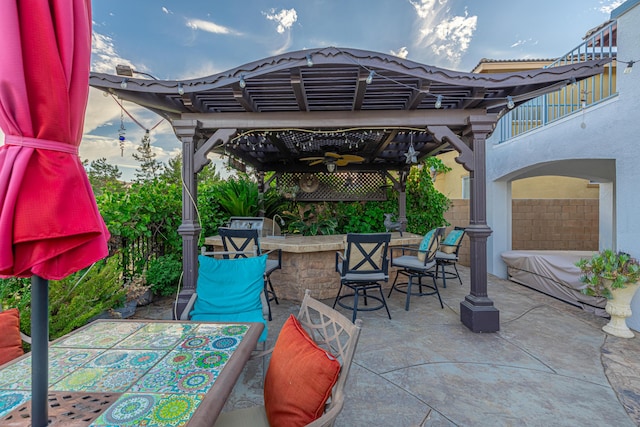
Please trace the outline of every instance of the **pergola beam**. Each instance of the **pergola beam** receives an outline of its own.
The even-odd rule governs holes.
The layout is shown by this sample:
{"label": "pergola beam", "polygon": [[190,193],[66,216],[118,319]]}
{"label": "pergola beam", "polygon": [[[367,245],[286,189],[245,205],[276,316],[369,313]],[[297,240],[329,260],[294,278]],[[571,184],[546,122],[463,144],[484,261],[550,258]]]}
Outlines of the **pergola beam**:
{"label": "pergola beam", "polygon": [[188,120],[196,120],[202,123],[203,129],[233,128],[238,129],[328,129],[351,128],[386,128],[401,127],[423,129],[427,126],[445,126],[457,128],[465,128],[467,118],[471,115],[483,115],[487,113],[483,108],[472,110],[441,110],[385,111],[335,111],[289,112],[233,113],[216,114],[184,113],[180,118]]}

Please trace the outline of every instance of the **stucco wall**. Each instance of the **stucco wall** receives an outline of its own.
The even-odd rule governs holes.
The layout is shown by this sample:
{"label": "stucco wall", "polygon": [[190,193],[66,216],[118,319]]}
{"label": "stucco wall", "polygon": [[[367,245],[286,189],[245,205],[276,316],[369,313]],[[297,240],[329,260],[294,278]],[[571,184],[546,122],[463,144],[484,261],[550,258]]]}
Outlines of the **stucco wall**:
{"label": "stucco wall", "polygon": [[[511,218],[512,181],[517,179],[541,175],[563,175],[601,181],[600,198],[599,227],[600,231],[599,248],[609,247],[630,252],[633,256],[640,257],[640,223],[637,216],[640,211],[640,199],[637,195],[640,172],[640,75],[635,68],[631,74],[622,74],[625,67],[619,66],[617,70],[618,96],[585,109],[584,113],[578,113],[504,143],[497,144],[499,136],[494,134],[487,142],[487,221],[493,232],[488,241],[488,271],[501,277],[506,277],[506,269],[499,254],[511,248],[512,239]],[[618,58],[625,61],[640,59],[640,5],[638,1],[631,0],[624,14],[618,16]]]}
{"label": "stucco wall", "polygon": [[[512,191],[512,199],[519,199],[542,198],[549,199],[560,198],[599,199],[599,189],[597,185],[590,184],[588,180],[579,178],[560,176],[539,176],[521,179],[513,182]],[[437,174],[434,185],[436,189],[451,199],[462,199],[462,179],[470,174],[462,166],[455,162],[455,157],[459,154],[455,152],[450,152],[437,156],[441,161],[453,169],[445,174]]]}

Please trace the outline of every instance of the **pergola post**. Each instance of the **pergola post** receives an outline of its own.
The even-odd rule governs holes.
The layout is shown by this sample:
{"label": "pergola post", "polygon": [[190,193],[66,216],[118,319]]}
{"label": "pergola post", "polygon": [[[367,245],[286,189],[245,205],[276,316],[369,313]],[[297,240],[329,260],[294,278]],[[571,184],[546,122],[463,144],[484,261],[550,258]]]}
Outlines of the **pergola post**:
{"label": "pergola post", "polygon": [[265,204],[264,202],[265,184],[264,180],[265,174],[262,170],[257,172],[258,195],[258,206],[259,212],[258,216],[263,217],[265,216]]}
{"label": "pergola post", "polygon": [[194,160],[196,149],[195,135],[199,125],[196,120],[176,120],[173,124],[176,134],[182,143],[182,173],[184,184],[182,191],[182,222],[178,229],[178,233],[182,236],[183,274],[183,286],[178,296],[176,307],[176,314],[178,319],[195,290],[197,279],[198,240],[201,229],[197,214],[196,207],[192,201],[197,199],[197,175],[194,169]]}
{"label": "pergola post", "polygon": [[492,232],[486,221],[486,188],[485,149],[486,137],[493,129],[495,122],[492,117],[482,116],[469,116],[469,129],[472,142],[473,158],[470,174],[470,225],[465,229],[470,239],[471,279],[470,292],[460,304],[460,318],[462,323],[474,332],[495,332],[500,330],[499,317],[499,312],[487,294],[487,238]]}
{"label": "pergola post", "polygon": [[408,222],[407,218],[406,195],[406,181],[408,177],[408,171],[401,171],[399,175],[399,184],[397,189],[398,193],[398,221],[400,222],[402,232],[406,231],[407,224]]}

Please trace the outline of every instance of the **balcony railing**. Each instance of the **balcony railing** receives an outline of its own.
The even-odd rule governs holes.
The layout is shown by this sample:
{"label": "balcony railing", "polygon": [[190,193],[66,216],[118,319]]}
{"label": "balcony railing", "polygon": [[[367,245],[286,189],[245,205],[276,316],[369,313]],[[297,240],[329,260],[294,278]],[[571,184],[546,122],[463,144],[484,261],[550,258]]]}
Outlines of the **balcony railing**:
{"label": "balcony railing", "polygon": [[[603,74],[597,75],[568,86],[558,91],[535,98],[506,113],[498,123],[499,143],[503,142],[529,131],[539,128],[616,95],[615,61],[607,65]],[[545,68],[554,67],[605,58],[615,58],[617,53],[616,41],[617,29],[616,21],[611,21],[595,30],[585,38],[584,42]]]}

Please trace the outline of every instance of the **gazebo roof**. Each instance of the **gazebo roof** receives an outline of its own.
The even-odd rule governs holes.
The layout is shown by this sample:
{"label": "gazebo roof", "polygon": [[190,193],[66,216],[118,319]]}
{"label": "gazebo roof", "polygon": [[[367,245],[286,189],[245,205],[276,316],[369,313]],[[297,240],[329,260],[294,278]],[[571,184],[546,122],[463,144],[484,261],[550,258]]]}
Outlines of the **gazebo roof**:
{"label": "gazebo roof", "polygon": [[428,126],[445,126],[462,138],[470,116],[490,116],[495,119],[505,110],[510,101],[517,105],[542,94],[557,90],[573,82],[601,73],[610,59],[583,62],[559,67],[500,74],[479,74],[459,72],[429,66],[386,54],[345,48],[330,47],[292,52],[259,60],[210,76],[189,80],[154,80],[130,78],[108,74],[91,73],[90,85],[147,108],[172,121],[197,120],[200,140],[209,139],[216,130],[225,128],[238,130],[229,142],[215,144],[214,150],[224,152],[261,171],[306,172],[325,170],[323,163],[310,167],[303,157],[324,156],[326,152],[361,156],[365,161],[344,166],[348,170],[402,170],[408,168],[406,153],[413,144],[418,159],[452,149],[446,140],[439,141],[428,131]]}

